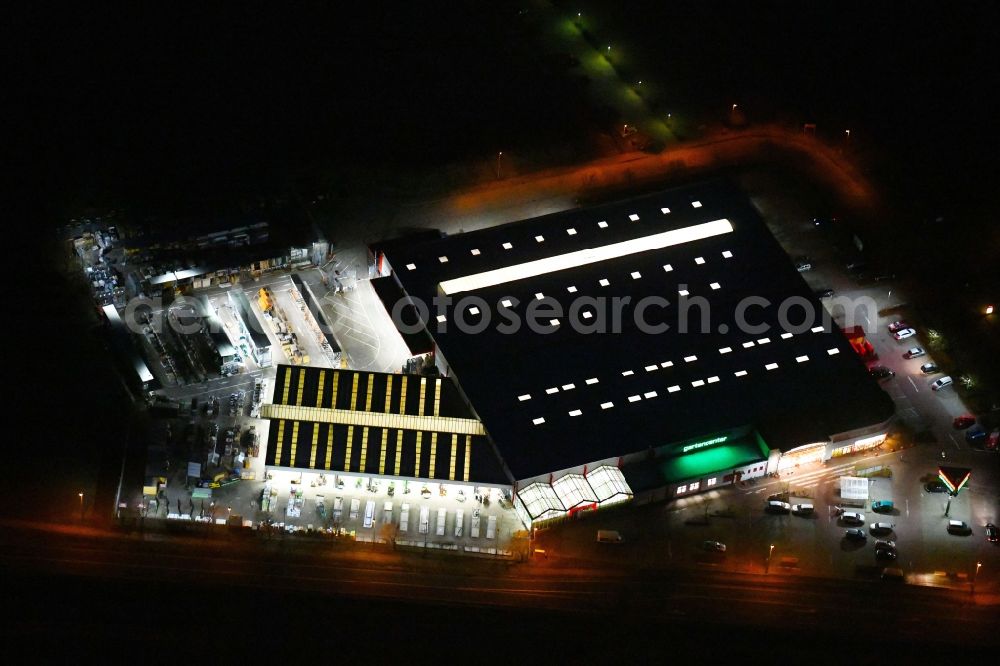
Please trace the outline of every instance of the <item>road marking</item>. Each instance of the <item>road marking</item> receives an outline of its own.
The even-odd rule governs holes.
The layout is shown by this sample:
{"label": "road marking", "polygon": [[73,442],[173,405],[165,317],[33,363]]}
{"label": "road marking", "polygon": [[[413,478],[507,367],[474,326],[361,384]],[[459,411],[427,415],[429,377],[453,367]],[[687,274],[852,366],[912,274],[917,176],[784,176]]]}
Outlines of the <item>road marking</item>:
{"label": "road marking", "polygon": [[961,450],[958,442],[955,438],[953,434],[949,433],[949,437],[953,442],[957,450]]}
{"label": "road marking", "polygon": [[913,388],[916,392],[919,392],[919,389],[913,380],[913,378],[908,376],[907,378]]}

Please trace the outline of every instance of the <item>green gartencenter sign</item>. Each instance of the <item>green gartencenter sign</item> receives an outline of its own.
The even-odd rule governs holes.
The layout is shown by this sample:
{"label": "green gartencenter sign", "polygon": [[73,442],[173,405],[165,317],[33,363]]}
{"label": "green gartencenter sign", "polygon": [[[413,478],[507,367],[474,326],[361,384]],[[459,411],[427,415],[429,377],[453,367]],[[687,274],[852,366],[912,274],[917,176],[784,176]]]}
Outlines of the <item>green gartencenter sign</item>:
{"label": "green gartencenter sign", "polygon": [[728,436],[720,436],[714,438],[691,444],[687,445],[682,448],[682,453],[686,453],[690,451],[703,448],[717,444],[727,442]]}

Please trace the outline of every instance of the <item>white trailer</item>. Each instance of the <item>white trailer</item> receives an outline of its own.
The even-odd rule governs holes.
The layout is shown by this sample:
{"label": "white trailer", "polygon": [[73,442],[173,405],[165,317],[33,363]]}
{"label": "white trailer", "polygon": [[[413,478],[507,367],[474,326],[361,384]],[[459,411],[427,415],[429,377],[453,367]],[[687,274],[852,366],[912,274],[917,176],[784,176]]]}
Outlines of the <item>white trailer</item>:
{"label": "white trailer", "polygon": [[403,503],[401,509],[401,514],[400,518],[399,531],[403,533],[408,532],[409,508],[409,503]]}
{"label": "white trailer", "polygon": [[335,497],[333,508],[333,518],[334,522],[340,522],[342,516],[343,502],[343,498],[338,496],[339,497]]}
{"label": "white trailer", "polygon": [[429,510],[425,507],[421,507],[419,517],[418,533],[422,534],[427,534],[429,531]]}
{"label": "white trailer", "polygon": [[440,508],[437,513],[436,528],[436,536],[444,536],[446,528],[446,511],[444,508]]}
{"label": "white trailer", "polygon": [[365,515],[363,525],[366,528],[371,528],[374,522],[374,517],[376,505],[374,500],[368,500],[366,503]]}
{"label": "white trailer", "polygon": [[383,509],[383,521],[381,522],[388,524],[392,522],[393,512],[393,503],[390,501],[385,501]]}
{"label": "white trailer", "polygon": [[496,528],[497,520],[495,515],[491,515],[488,517],[488,521],[486,537],[488,539],[495,539],[496,535]]}
{"label": "white trailer", "polygon": [[358,516],[360,508],[360,501],[356,498],[352,498],[350,508],[349,520],[356,520]]}
{"label": "white trailer", "polygon": [[480,534],[480,518],[478,508],[473,514],[471,522],[470,532],[471,536],[475,538],[479,538]]}
{"label": "white trailer", "polygon": [[456,514],[454,532],[454,537],[462,537],[463,532],[464,513],[462,509],[457,509]]}

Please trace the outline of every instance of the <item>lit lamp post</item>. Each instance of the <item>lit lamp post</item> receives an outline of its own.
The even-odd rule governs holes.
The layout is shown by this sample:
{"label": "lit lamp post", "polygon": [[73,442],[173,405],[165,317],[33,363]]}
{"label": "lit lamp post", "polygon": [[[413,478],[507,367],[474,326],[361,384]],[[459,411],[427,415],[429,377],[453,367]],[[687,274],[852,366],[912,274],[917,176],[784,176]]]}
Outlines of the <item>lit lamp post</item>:
{"label": "lit lamp post", "polygon": [[769,573],[769,567],[771,559],[775,546],[772,543],[769,547],[769,553],[766,561],[765,574]]}
{"label": "lit lamp post", "polygon": [[501,179],[501,163],[502,151],[498,151],[497,164],[497,179]]}
{"label": "lit lamp post", "polygon": [[77,494],[79,498],[80,516],[80,520],[82,521],[84,517],[84,506],[83,501],[84,497],[84,493],[81,492]]}
{"label": "lit lamp post", "polygon": [[975,593],[975,586],[979,571],[982,565],[982,562],[977,562],[975,571],[972,580],[970,593],[973,594]]}

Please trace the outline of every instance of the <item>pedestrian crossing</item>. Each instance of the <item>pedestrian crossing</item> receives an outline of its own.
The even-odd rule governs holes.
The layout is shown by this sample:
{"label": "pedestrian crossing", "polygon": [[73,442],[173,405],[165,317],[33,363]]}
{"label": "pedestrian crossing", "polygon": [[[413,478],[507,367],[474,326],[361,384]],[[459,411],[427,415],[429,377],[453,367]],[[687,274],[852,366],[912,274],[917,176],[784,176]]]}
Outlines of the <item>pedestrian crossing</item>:
{"label": "pedestrian crossing", "polygon": [[824,482],[834,480],[842,476],[852,475],[855,469],[855,462],[851,461],[839,464],[822,466],[810,471],[801,472],[797,469],[786,470],[780,473],[779,478],[782,482],[789,483],[793,489],[805,489],[814,488]]}

